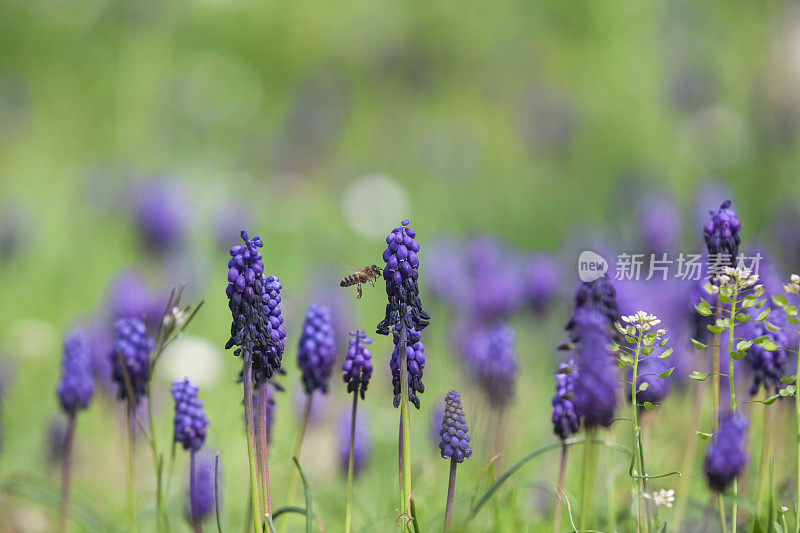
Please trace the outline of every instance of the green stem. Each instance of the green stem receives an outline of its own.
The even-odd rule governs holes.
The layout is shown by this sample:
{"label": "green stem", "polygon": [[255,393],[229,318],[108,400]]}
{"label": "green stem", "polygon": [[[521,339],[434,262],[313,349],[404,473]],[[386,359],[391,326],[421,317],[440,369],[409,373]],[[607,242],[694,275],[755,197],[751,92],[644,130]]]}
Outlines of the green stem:
{"label": "green stem", "polygon": [[159,529],[166,529],[167,518],[167,514],[164,509],[163,503],[162,484],[162,475],[163,465],[158,452],[157,441],[156,425],[153,413],[153,406],[150,383],[148,385],[148,392],[147,396],[148,408],[148,414],[150,425],[150,429],[151,445],[154,465],[154,469],[156,477],[156,514],[159,525]]}
{"label": "green stem", "polygon": [[[712,404],[715,433],[718,425],[719,401],[719,373],[720,369],[719,365],[720,351],[720,333],[715,333],[713,337],[713,360],[712,373]],[[721,317],[721,307],[717,296],[715,308],[715,321]]]}
{"label": "green stem", "polygon": [[[293,454],[294,457],[300,458],[305,435],[308,429],[313,398],[313,394],[306,394],[307,399],[303,414],[301,428],[296,441]],[[293,498],[296,491],[298,479],[298,473],[296,469],[293,470],[288,492],[288,496],[286,506],[290,507],[293,503]],[[284,533],[288,526],[288,518],[282,522],[279,528],[279,533]]]}
{"label": "green stem", "polygon": [[129,402],[128,411],[128,416],[126,417],[127,435],[126,443],[127,469],[127,491],[128,501],[129,525],[131,533],[135,533],[137,529],[134,486],[133,448],[134,432],[132,415],[133,409]]}
{"label": "green stem", "polygon": [[66,532],[68,523],[68,515],[71,473],[72,469],[72,449],[73,445],[76,416],[72,413],[67,416],[67,427],[64,442],[62,462],[61,497],[61,503],[59,519],[59,531]]}
{"label": "green stem", "polygon": [[353,398],[351,420],[349,451],[347,478],[346,500],[345,533],[350,533],[351,523],[351,512],[353,488],[354,468],[354,447],[358,394],[357,390],[353,392]]}
{"label": "green stem", "polygon": [[594,489],[594,476],[595,472],[594,453],[594,433],[592,429],[587,434],[584,446],[584,451],[582,481],[582,491],[581,508],[580,531],[586,531],[590,522],[592,503],[592,496]]}
{"label": "green stem", "polygon": [[402,459],[403,483],[401,488],[402,500],[401,514],[406,514],[410,516],[409,504],[411,492],[411,442],[409,401],[408,392],[408,376],[406,346],[406,336],[404,331],[400,336],[400,340],[398,348],[401,388],[401,416],[400,420],[402,432]]}
{"label": "green stem", "polygon": [[770,426],[770,411],[769,406],[765,406],[762,412],[763,420],[762,443],[759,470],[759,481],[757,503],[756,509],[759,514],[764,512],[763,506],[767,483],[766,479],[768,471],[767,464],[767,460],[770,454],[770,440],[769,436]]}
{"label": "green stem", "polygon": [[252,360],[250,354],[245,354],[245,362],[243,376],[245,418],[246,426],[246,437],[248,453],[249,468],[251,495],[251,507],[254,533],[262,533],[262,517],[260,509],[258,478],[256,463],[256,455],[254,443],[254,420],[252,396]]}
{"label": "green stem", "polygon": [[452,512],[454,503],[454,499],[456,478],[457,462],[455,456],[452,456],[450,462],[450,467],[448,487],[443,531],[445,533],[449,530],[452,517]]}
{"label": "green stem", "polygon": [[[562,445],[558,481],[558,488],[563,491],[564,490],[566,469],[568,453],[568,448],[566,445]],[[554,513],[554,522],[553,533],[560,533],[560,528],[562,504],[562,496],[557,491]]]}
{"label": "green stem", "polygon": [[[633,364],[631,387],[632,405],[632,416],[633,434],[632,455],[639,460],[639,476],[645,476],[644,465],[644,457],[641,442],[641,430],[638,424],[638,405],[637,401],[638,383],[638,367],[641,350],[642,333],[641,329],[638,331],[636,349]],[[645,490],[645,478],[638,479],[634,478],[633,482],[637,497],[636,505],[637,511],[637,531],[641,529],[641,512],[643,504],[642,494]]]}
{"label": "green stem", "polygon": [[[729,377],[730,405],[731,413],[735,413],[736,408],[735,387],[734,356],[733,358],[734,348],[734,332],[736,309],[738,294],[738,290],[734,290],[731,300],[730,323],[728,330],[728,352],[729,366],[728,371]],[[735,498],[732,503],[732,529],[733,533],[737,533],[737,523],[738,505]],[[732,487],[732,492],[734,496],[738,496],[738,482],[734,479]]]}
{"label": "green stem", "polygon": [[719,514],[722,532],[723,533],[727,533],[727,525],[726,521],[724,503],[723,498],[721,492],[718,495],[718,500]]}

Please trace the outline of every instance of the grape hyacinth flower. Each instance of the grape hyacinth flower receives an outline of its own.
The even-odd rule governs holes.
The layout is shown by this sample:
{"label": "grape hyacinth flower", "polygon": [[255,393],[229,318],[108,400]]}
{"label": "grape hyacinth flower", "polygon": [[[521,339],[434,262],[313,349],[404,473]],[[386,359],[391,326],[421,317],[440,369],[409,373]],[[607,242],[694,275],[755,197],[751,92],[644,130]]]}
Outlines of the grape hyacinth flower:
{"label": "grape hyacinth flower", "polygon": [[143,243],[151,251],[161,253],[183,247],[188,236],[188,226],[187,207],[185,203],[186,193],[177,183],[161,180],[151,180],[140,187],[136,194],[134,207],[136,223]]}
{"label": "grape hyacinth flower", "polygon": [[137,318],[143,320],[150,333],[154,334],[159,327],[166,302],[155,294],[148,285],[145,276],[139,271],[132,270],[121,272],[114,277],[108,290],[108,305],[111,315],[115,318]]}
{"label": "grape hyacinth flower", "polygon": [[57,385],[57,394],[61,408],[69,417],[74,417],[78,410],[85,409],[89,405],[94,393],[94,384],[90,370],[89,357],[87,351],[86,340],[81,333],[70,333],[65,336],[61,373],[61,377]]}
{"label": "grape hyacinth flower", "polygon": [[134,318],[118,319],[114,324],[116,339],[108,354],[112,367],[112,378],[117,385],[119,399],[128,401],[131,408],[135,407],[146,393],[150,376],[149,361],[149,353],[154,350],[154,342],[146,333],[146,327],[141,320]]}
{"label": "grape hyacinth flower", "polygon": [[[370,430],[369,419],[366,413],[362,410],[357,413],[354,437],[353,442],[353,475],[357,475],[364,470],[369,461],[372,450],[372,440]],[[347,472],[349,467],[350,453],[350,440],[352,425],[352,418],[350,410],[343,411],[339,419],[338,458],[338,463],[340,468],[343,472]]]}
{"label": "grape hyacinth flower", "polygon": [[472,240],[466,247],[466,257],[469,268],[471,283],[470,291],[473,317],[486,324],[505,319],[518,309],[523,302],[524,292],[519,290],[524,283],[517,264],[519,260],[512,252],[492,237],[484,236]]}
{"label": "grape hyacinth flower", "polygon": [[637,207],[637,226],[641,233],[642,240],[646,250],[655,253],[673,252],[680,237],[681,231],[681,214],[677,206],[671,197],[660,194],[650,194]]}
{"label": "grape hyacinth flower", "polygon": [[713,491],[722,492],[734,481],[743,470],[747,462],[746,440],[747,422],[743,416],[731,413],[722,413],[719,417],[719,428],[706,451],[704,463],[704,472],[709,486]]}
{"label": "grape hyacinth flower", "polygon": [[735,213],[731,208],[731,200],[724,201],[718,210],[709,211],[711,217],[704,226],[704,239],[710,256],[714,254],[721,265],[734,266],[738,253],[741,225]]}
{"label": "grape hyacinth flower", "polygon": [[170,391],[175,402],[174,431],[174,441],[181,444],[185,450],[195,453],[202,447],[205,439],[208,422],[203,407],[203,403],[198,397],[198,388],[190,383],[187,377],[183,380],[173,382]]}
{"label": "grape hyacinth flower", "polygon": [[[671,388],[671,380],[672,374],[666,378],[660,378],[658,375],[668,370],[672,365],[665,359],[658,358],[659,353],[663,353],[663,348],[657,348],[650,357],[644,358],[639,362],[637,382],[639,386],[637,393],[637,403],[642,405],[645,401],[655,405],[659,403],[668,395]],[[632,368],[628,373],[628,379],[632,379]],[[628,400],[631,400],[631,391],[627,391]],[[645,388],[641,387],[646,383]]]}
{"label": "grape hyacinth flower", "polygon": [[364,330],[350,331],[351,338],[347,354],[342,367],[343,376],[343,380],[347,385],[347,393],[353,392],[359,395],[363,401],[371,377],[373,372],[373,368],[371,360],[372,355],[367,346],[372,343],[372,339],[367,337]]}
{"label": "grape hyacinth flower", "polygon": [[753,322],[753,338],[765,336],[774,342],[777,348],[771,351],[764,348],[760,344],[753,343],[747,350],[747,355],[744,360],[753,372],[753,380],[749,391],[750,395],[755,395],[762,385],[769,394],[771,388],[776,392],[782,388],[781,378],[786,377],[788,372],[786,367],[789,342],[787,332],[783,330],[770,331],[764,322]]}
{"label": "grape hyacinth flower", "polygon": [[518,363],[515,348],[515,333],[512,328],[501,323],[491,326],[477,327],[463,339],[462,346],[468,369],[483,391],[493,408],[502,409],[506,407],[514,397],[516,383],[518,376]]}
{"label": "grape hyacinth flower", "polygon": [[577,341],[580,328],[577,322],[577,316],[580,310],[589,309],[595,310],[605,317],[609,327],[619,320],[620,315],[616,298],[616,291],[614,287],[605,276],[594,281],[582,283],[577,290],[575,298],[575,309],[571,318],[565,327],[566,330],[570,332],[570,337],[573,342]]}
{"label": "grape hyacinth flower", "polygon": [[524,271],[524,284],[527,301],[534,312],[540,314],[545,312],[553,302],[560,289],[562,270],[557,261],[552,256],[539,254],[528,258]]}
{"label": "grape hyacinth flower", "polygon": [[578,363],[581,370],[575,381],[575,406],[584,418],[584,424],[589,430],[598,426],[609,427],[613,421],[616,404],[617,379],[615,373],[615,364],[608,348],[611,341],[607,315],[591,307],[576,310],[572,320],[573,328],[579,338],[577,349]]}
{"label": "grape hyacinth flower", "polygon": [[329,380],[332,368],[336,358],[336,349],[334,333],[329,308],[312,303],[307,312],[298,343],[298,350],[297,363],[302,375],[302,380],[306,393],[310,395],[317,389],[327,394]]}
{"label": "grape hyacinth flower", "polygon": [[253,374],[255,385],[261,385],[270,379],[274,373],[284,373],[281,364],[284,351],[284,340],[286,336],[280,304],[281,300],[280,292],[282,287],[277,276],[267,276],[264,281],[264,289],[263,304],[268,316],[269,338],[275,345],[265,345],[263,349],[254,352],[253,359]]}
{"label": "grape hyacinth flower", "polygon": [[442,421],[442,428],[440,432],[440,440],[439,447],[442,458],[450,460],[450,472],[446,505],[444,530],[447,531],[451,521],[455,490],[455,485],[457,464],[472,456],[472,451],[470,445],[470,438],[460,395],[452,389],[445,397],[445,411]]}
{"label": "grape hyacinth flower", "polygon": [[576,411],[574,402],[575,398],[574,386],[577,375],[577,371],[573,361],[571,360],[565,363],[561,363],[555,375],[556,381],[556,390],[552,400],[553,411],[552,412],[552,420],[554,428],[554,433],[563,441],[580,430],[580,414]]}
{"label": "grape hyacinth flower", "polygon": [[[423,372],[425,365],[424,346],[421,340],[421,333],[414,329],[410,329],[407,333],[406,355],[408,384],[408,400],[419,410],[421,401],[417,395],[423,393],[425,389],[422,382]],[[401,334],[396,325],[393,333],[394,347],[390,361],[390,368],[392,375],[393,390],[394,396],[393,404],[396,409],[401,404],[402,391],[400,361],[399,350]]]}
{"label": "grape hyacinth flower", "polygon": [[190,477],[188,485],[187,505],[188,517],[191,524],[200,524],[215,511],[216,488],[217,484],[215,480],[215,458],[207,454],[203,453],[196,456],[193,472],[190,472]]}

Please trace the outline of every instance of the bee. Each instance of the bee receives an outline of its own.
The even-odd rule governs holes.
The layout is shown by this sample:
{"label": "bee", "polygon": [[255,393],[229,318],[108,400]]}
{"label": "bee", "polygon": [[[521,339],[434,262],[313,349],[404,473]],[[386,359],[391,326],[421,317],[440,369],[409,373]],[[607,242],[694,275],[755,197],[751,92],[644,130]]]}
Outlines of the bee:
{"label": "bee", "polygon": [[381,269],[376,265],[371,265],[364,268],[347,276],[341,280],[340,285],[342,287],[348,287],[353,285],[357,285],[357,299],[362,298],[362,289],[361,285],[364,283],[368,283],[374,287],[374,282],[382,273]]}

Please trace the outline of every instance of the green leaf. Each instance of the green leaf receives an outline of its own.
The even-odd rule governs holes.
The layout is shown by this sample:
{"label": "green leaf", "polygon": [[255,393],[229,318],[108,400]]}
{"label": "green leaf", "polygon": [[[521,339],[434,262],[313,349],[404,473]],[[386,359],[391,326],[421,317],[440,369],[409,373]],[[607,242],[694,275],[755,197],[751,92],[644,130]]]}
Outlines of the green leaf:
{"label": "green leaf", "polygon": [[654,350],[655,349],[651,346],[649,347],[642,348],[641,353],[644,356],[649,356]]}
{"label": "green leaf", "polygon": [[795,379],[794,377],[782,377],[784,378],[780,378],[780,382],[785,383],[792,383],[796,380]]}
{"label": "green leaf", "polygon": [[711,332],[717,334],[715,333],[720,333],[726,329],[724,326],[712,325],[707,325],[707,329]]}
{"label": "green leaf", "polygon": [[643,406],[647,411],[651,411],[655,409],[656,409],[657,405],[655,405],[650,402],[645,402],[644,401]]}
{"label": "green leaf", "polygon": [[786,305],[784,309],[787,315],[792,316],[797,316],[798,314],[798,310],[797,306],[793,305]]}
{"label": "green leaf", "polygon": [[753,341],[760,346],[765,350],[770,351],[774,351],[778,349],[777,345],[772,339],[766,338],[758,338]]}
{"label": "green leaf", "polygon": [[649,382],[646,382],[646,381],[639,384],[638,391],[642,391],[646,390],[649,386]]}
{"label": "green leaf", "polygon": [[297,457],[292,457],[293,461],[299,473],[304,488],[306,507],[305,506],[306,524],[306,533],[313,533],[312,525],[313,521],[312,503],[310,491],[307,479],[298,461]]}
{"label": "green leaf", "polygon": [[709,374],[702,372],[698,371],[694,371],[689,375],[690,379],[692,379],[696,381],[704,381],[709,378]]}
{"label": "green leaf", "polygon": [[720,292],[718,296],[719,301],[723,303],[730,303],[729,290],[724,286],[720,288]]}
{"label": "green leaf", "polygon": [[751,347],[754,341],[750,340],[742,340],[744,341],[739,341],[736,346],[736,349],[740,351],[744,351]]}
{"label": "green leaf", "polygon": [[763,404],[767,405],[771,405],[775,403],[775,402],[780,396],[779,394],[775,394],[762,401]]}
{"label": "green leaf", "polygon": [[632,336],[630,335],[626,335],[625,338],[626,341],[631,344],[635,344],[636,343],[636,339]]}
{"label": "green leaf", "polygon": [[709,346],[706,344],[702,343],[699,341],[695,339],[691,339],[691,341],[694,347],[699,350],[703,350],[707,348]]}
{"label": "green leaf", "polygon": [[662,338],[660,342],[659,341],[658,346],[662,347],[666,345],[669,340],[669,338],[665,338]]}
{"label": "green leaf", "polygon": [[415,503],[413,496],[410,496],[410,513],[411,511],[412,524],[414,528],[414,533],[420,533],[419,525],[417,516],[416,512]]}
{"label": "green leaf", "polygon": [[735,317],[738,322],[741,323],[749,321],[751,318],[749,314],[743,313],[737,313]]}
{"label": "green leaf", "polygon": [[712,313],[712,311],[706,308],[703,308],[696,304],[695,308],[700,315],[705,316],[710,316]]}
{"label": "green leaf", "polygon": [[742,359],[747,356],[747,352],[737,351],[733,351],[729,353],[733,359],[738,360]]}
{"label": "green leaf", "polygon": [[763,311],[762,310],[756,318],[757,321],[762,321],[766,319],[769,315],[771,311],[771,308],[767,307]]}
{"label": "green leaf", "polygon": [[701,298],[700,301],[701,302],[695,306],[698,307],[699,307],[703,309],[710,309],[711,307],[710,303],[703,298]]}
{"label": "green leaf", "polygon": [[665,359],[669,357],[673,352],[673,348],[669,348],[665,350],[658,356],[658,357],[662,359]]}
{"label": "green leaf", "polygon": [[614,325],[617,330],[620,334],[625,335],[626,333],[626,328],[622,326],[619,322],[615,322]]}
{"label": "green leaf", "polygon": [[795,318],[791,316],[788,316],[787,319],[792,325],[796,325],[800,324],[800,319]]}
{"label": "green leaf", "polygon": [[696,431],[697,436],[702,439],[705,440],[707,440],[711,438],[713,434],[711,433],[706,433],[698,431]]}
{"label": "green leaf", "polygon": [[786,298],[783,294],[779,293],[777,293],[772,295],[772,300],[774,304],[780,307],[783,307],[788,304],[788,302]]}
{"label": "green leaf", "polygon": [[764,324],[766,328],[770,331],[775,332],[780,330],[781,329],[780,327],[773,324],[768,321],[765,321]]}
{"label": "green leaf", "polygon": [[793,395],[796,391],[796,387],[794,385],[790,385],[786,387],[779,390],[778,394],[781,396],[785,397],[789,397]]}
{"label": "green leaf", "polygon": [[672,367],[667,370],[656,375],[660,378],[666,378],[670,376],[674,370],[674,367]]}

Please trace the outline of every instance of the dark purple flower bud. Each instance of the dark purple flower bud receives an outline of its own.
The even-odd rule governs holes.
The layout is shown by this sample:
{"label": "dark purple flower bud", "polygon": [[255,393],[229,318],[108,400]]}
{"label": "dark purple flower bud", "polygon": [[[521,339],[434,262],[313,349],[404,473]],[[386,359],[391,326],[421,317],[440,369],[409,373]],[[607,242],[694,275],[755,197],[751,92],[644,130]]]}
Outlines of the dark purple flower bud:
{"label": "dark purple flower bud", "polygon": [[515,387],[518,376],[518,363],[515,348],[515,333],[512,327],[500,323],[490,326],[479,326],[472,328],[461,342],[462,350],[468,370],[486,395],[493,408],[505,408],[515,395]]}
{"label": "dark purple flower bud", "polygon": [[[425,389],[422,382],[423,372],[425,366],[424,345],[420,340],[422,334],[414,329],[409,329],[405,340],[408,383],[408,400],[419,410],[421,401],[417,395],[423,393]],[[402,390],[401,386],[399,349],[402,330],[402,325],[396,325],[393,332],[394,349],[390,361],[394,394],[393,404],[396,409],[400,404]]]}
{"label": "dark purple flower bud", "polygon": [[723,492],[743,470],[747,462],[746,438],[747,426],[747,421],[743,416],[732,413],[720,413],[719,418],[719,427],[706,451],[704,463],[704,470],[709,487],[714,491]]}
{"label": "dark purple flower bud", "polygon": [[704,238],[709,254],[716,256],[721,263],[731,267],[735,266],[740,240],[740,232],[741,226],[734,211],[730,208],[731,200],[724,201],[718,210],[709,211],[711,217],[704,226]]}
{"label": "dark purple flower bud", "polygon": [[188,235],[188,223],[186,199],[186,193],[177,183],[160,180],[153,180],[142,185],[137,192],[134,207],[137,226],[143,243],[149,250],[161,253],[171,249],[183,247]]}
{"label": "dark purple flower bud", "polygon": [[[357,410],[356,423],[354,438],[353,465],[354,476],[358,474],[364,470],[368,463],[372,452],[372,439],[370,429],[369,419],[363,410]],[[342,472],[346,473],[349,461],[349,452],[352,414],[349,408],[341,413],[338,426],[339,428],[338,451],[339,466]]]}
{"label": "dark purple flower bud", "polygon": [[215,457],[202,453],[195,456],[194,466],[195,470],[194,483],[194,487],[191,487],[191,475],[188,483],[187,510],[190,519],[193,518],[198,524],[212,515],[215,511]]}
{"label": "dark purple flower bud", "polygon": [[578,364],[580,369],[575,384],[575,407],[584,419],[584,426],[590,429],[599,426],[608,427],[613,422],[616,403],[617,380],[614,360],[609,350],[611,339],[607,316],[592,307],[577,309],[572,319],[573,331],[579,340],[577,347]]}
{"label": "dark purple flower bud", "polygon": [[87,351],[86,341],[83,335],[79,333],[66,334],[64,339],[63,356],[61,370],[61,377],[57,385],[57,394],[61,408],[66,414],[74,416],[78,410],[85,409],[89,405],[94,393],[94,382],[91,374],[89,357]]}
{"label": "dark purple flower bud", "polygon": [[769,393],[771,388],[776,392],[782,387],[781,378],[786,377],[788,372],[786,367],[789,342],[788,335],[784,330],[770,331],[763,322],[753,322],[753,338],[766,336],[776,343],[777,349],[773,351],[769,351],[754,343],[747,350],[747,355],[744,360],[753,372],[753,379],[749,393],[754,396],[761,386]]}
{"label": "dark purple flower bud", "polygon": [[682,227],[681,223],[682,217],[677,205],[672,198],[659,194],[648,195],[639,205],[637,215],[638,225],[646,251],[656,253],[670,252],[674,250],[679,240]]}
{"label": "dark purple flower bud", "polygon": [[576,410],[574,401],[575,397],[574,386],[577,375],[577,371],[573,361],[571,360],[566,363],[561,363],[555,375],[556,381],[556,385],[555,394],[552,399],[553,412],[552,413],[552,420],[554,428],[554,432],[560,439],[565,440],[571,435],[577,433],[580,429],[580,416]]}
{"label": "dark purple flower bud", "polygon": [[363,401],[371,377],[373,372],[373,368],[371,360],[372,355],[367,346],[372,343],[372,339],[367,337],[364,330],[350,331],[351,338],[345,360],[342,366],[343,380],[347,385],[347,391],[358,393]]}
{"label": "dark purple flower bud", "polygon": [[489,323],[506,318],[518,309],[523,302],[524,292],[519,289],[523,284],[517,258],[512,252],[494,239],[488,236],[474,239],[467,245],[466,254],[472,285],[470,290],[474,317],[484,323]]}
{"label": "dark purple flower bud", "polygon": [[580,310],[593,310],[598,312],[605,317],[609,326],[611,326],[618,321],[620,316],[616,299],[616,291],[614,287],[605,276],[594,281],[586,283],[582,283],[577,290],[575,298],[575,309],[571,318],[565,327],[570,333],[570,337],[573,341],[577,341],[576,332],[577,327],[576,322],[576,318]]}
{"label": "dark purple flower bud", "polygon": [[[108,354],[112,367],[112,378],[117,385],[118,391],[118,398],[130,400],[132,404],[136,405],[142,397],[146,395],[150,372],[149,367],[149,355],[154,349],[154,341],[147,335],[145,325],[141,320],[134,318],[118,319],[114,324],[116,339]],[[131,390],[133,398],[128,397],[128,386]]]}
{"label": "dark purple flower bud", "polygon": [[284,340],[286,336],[280,304],[281,300],[280,292],[282,287],[277,276],[265,276],[264,285],[263,307],[268,318],[267,322],[270,342],[275,345],[267,345],[262,349],[254,350],[253,359],[253,374],[255,383],[260,384],[269,380],[275,371],[280,374],[284,373],[281,364],[284,351]]}
{"label": "dark purple flower bud", "polygon": [[524,284],[527,301],[535,313],[544,313],[553,302],[560,289],[562,278],[562,268],[553,257],[541,254],[532,256],[528,259],[524,271]]}
{"label": "dark purple flower bud", "polygon": [[198,388],[190,383],[187,377],[182,381],[174,381],[170,389],[175,405],[175,414],[173,419],[174,427],[174,441],[181,444],[185,450],[195,452],[201,448],[205,439],[208,422],[203,407],[203,403],[198,397]]}
{"label": "dark purple flower bud", "polygon": [[402,322],[406,330],[414,329],[420,333],[429,323],[430,317],[423,309],[418,293],[418,274],[420,245],[415,239],[415,231],[409,226],[409,220],[403,220],[400,227],[395,228],[386,238],[387,247],[383,254],[383,259],[386,264],[383,272],[388,300],[386,307],[385,318],[377,325],[377,334],[388,335],[392,327]]}
{"label": "dark purple flower bud", "polygon": [[[279,306],[280,297],[274,289],[275,280],[271,281],[272,291],[265,290],[264,267],[259,249],[264,244],[257,236],[250,240],[246,231],[242,231],[241,236],[245,244],[233,246],[230,251],[231,258],[228,264],[228,283],[226,291],[232,316],[231,335],[225,346],[226,350],[235,345],[234,356],[253,357],[253,371],[254,379],[270,379],[274,371],[280,369],[281,358],[278,354],[278,342],[282,328]],[[268,354],[267,348],[276,348],[272,354]],[[273,315],[271,311],[276,309],[277,315]],[[273,335],[279,338],[273,340]]]}
{"label": "dark purple flower bud", "polygon": [[442,422],[442,427],[440,431],[440,439],[439,446],[442,458],[447,459],[454,458],[459,463],[463,462],[465,458],[470,458],[472,454],[470,443],[470,438],[460,395],[456,391],[450,390],[445,398],[445,410]]}
{"label": "dark purple flower bud", "polygon": [[312,303],[307,311],[298,343],[298,353],[297,362],[302,374],[302,380],[306,393],[310,394],[317,390],[327,393],[330,374],[336,358],[336,349],[334,333],[329,308]]}

